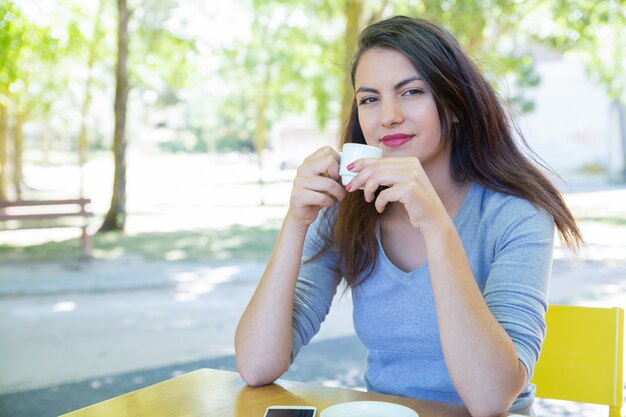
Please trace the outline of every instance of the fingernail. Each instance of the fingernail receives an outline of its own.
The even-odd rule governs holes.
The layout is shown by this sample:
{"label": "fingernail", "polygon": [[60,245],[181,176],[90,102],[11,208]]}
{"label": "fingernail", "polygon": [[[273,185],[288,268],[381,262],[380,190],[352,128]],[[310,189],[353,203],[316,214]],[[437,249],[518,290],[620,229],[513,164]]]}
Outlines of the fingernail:
{"label": "fingernail", "polygon": [[350,191],[352,187],[352,185],[350,182],[349,184],[345,186],[346,191]]}
{"label": "fingernail", "polygon": [[354,163],[350,163],[346,168],[347,170],[351,171],[354,167]]}

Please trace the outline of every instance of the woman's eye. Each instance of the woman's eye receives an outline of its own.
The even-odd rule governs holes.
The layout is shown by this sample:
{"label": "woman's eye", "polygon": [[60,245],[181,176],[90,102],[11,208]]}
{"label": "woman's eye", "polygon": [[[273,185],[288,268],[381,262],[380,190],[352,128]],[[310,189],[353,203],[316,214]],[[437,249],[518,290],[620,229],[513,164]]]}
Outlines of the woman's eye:
{"label": "woman's eye", "polygon": [[376,99],[375,97],[363,97],[359,102],[359,104],[369,104],[377,100]]}
{"label": "woman's eye", "polygon": [[423,90],[415,88],[414,89],[410,89],[404,92],[403,95],[404,96],[409,96],[421,94],[423,93]]}

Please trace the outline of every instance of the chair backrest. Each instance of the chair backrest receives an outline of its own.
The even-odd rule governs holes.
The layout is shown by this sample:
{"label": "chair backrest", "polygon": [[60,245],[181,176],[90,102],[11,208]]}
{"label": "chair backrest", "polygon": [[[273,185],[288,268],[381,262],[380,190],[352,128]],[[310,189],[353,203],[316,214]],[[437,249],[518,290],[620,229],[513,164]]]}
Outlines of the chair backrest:
{"label": "chair backrest", "polygon": [[546,316],[547,332],[539,360],[535,368],[532,381],[537,387],[536,397],[609,405],[609,417],[621,416],[622,397],[623,331],[624,310],[620,308],[596,308],[572,306],[550,305]]}

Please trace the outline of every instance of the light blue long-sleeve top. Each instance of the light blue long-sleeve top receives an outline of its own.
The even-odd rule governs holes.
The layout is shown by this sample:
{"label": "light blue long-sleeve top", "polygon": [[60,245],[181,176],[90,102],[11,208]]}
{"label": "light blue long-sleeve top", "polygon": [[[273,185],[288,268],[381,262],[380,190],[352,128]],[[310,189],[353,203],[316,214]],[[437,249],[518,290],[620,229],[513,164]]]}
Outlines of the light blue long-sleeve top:
{"label": "light blue long-sleeve top", "polygon": [[[473,182],[454,220],[476,281],[491,312],[513,341],[519,360],[524,364],[530,377],[539,355],[546,328],[545,323],[548,285],[551,272],[555,228],[552,216],[538,209],[526,200],[492,191]],[[448,373],[442,351],[428,266],[424,264],[410,272],[401,271],[386,256],[380,242],[380,231],[377,229],[378,243],[377,261],[370,277],[352,291],[354,324],[357,335],[369,352],[365,379],[369,391],[455,404],[462,404]],[[330,308],[333,297],[342,278],[335,251],[331,249],[313,261],[302,263],[296,289],[293,314],[293,361],[301,348],[317,333]],[[304,245],[303,260],[316,255],[323,244],[322,234],[327,233],[334,217],[330,212],[330,223],[322,221],[322,214],[309,229]],[[532,404],[536,387],[529,382],[514,403],[511,411],[527,410]]]}

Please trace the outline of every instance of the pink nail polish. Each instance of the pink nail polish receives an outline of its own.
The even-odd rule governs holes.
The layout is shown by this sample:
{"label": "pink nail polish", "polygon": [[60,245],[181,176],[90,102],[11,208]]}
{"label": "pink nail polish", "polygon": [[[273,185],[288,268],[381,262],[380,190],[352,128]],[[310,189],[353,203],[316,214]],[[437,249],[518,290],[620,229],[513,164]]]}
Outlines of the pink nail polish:
{"label": "pink nail polish", "polygon": [[354,167],[354,163],[350,163],[346,168],[347,170],[351,171]]}
{"label": "pink nail polish", "polygon": [[352,185],[350,182],[349,184],[345,186],[346,191],[350,191],[352,187]]}

